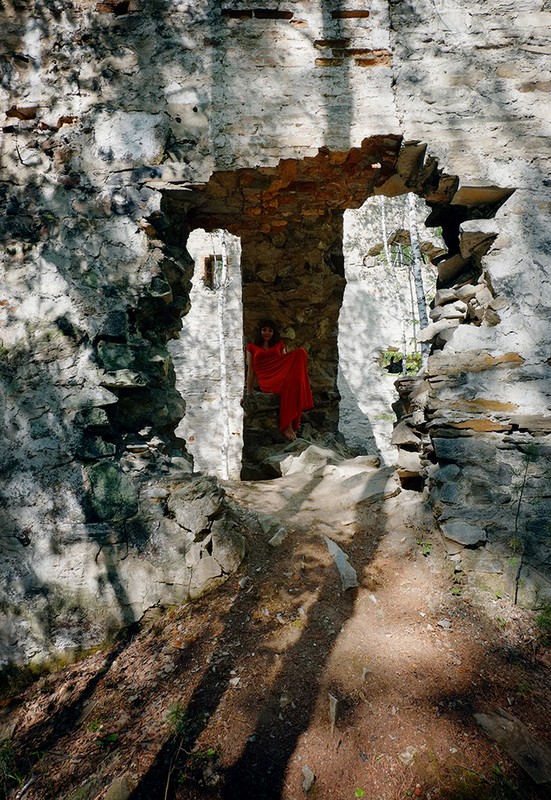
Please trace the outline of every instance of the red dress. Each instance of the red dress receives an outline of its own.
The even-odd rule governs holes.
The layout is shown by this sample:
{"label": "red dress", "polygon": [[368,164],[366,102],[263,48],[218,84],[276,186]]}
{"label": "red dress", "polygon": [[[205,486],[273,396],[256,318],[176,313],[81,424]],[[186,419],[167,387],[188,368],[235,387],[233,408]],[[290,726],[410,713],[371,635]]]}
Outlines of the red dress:
{"label": "red dress", "polygon": [[307,353],[302,347],[287,353],[283,353],[284,343],[280,341],[270,348],[265,349],[252,343],[248,344],[247,351],[252,354],[254,371],[261,391],[273,393],[280,397],[280,432],[286,430],[289,425],[296,431],[299,427],[302,411],[313,408],[314,404],[310,384],[307,368]]}

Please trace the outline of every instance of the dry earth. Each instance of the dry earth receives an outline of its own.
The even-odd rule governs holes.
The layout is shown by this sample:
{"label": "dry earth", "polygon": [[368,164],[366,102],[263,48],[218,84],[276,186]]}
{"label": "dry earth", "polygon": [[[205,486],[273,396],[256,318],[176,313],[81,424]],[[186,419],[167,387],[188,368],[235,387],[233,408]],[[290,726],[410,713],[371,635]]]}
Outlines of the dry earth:
{"label": "dry earth", "polygon": [[[2,774],[5,796],[19,800],[162,800],[348,799],[395,800],[408,797],[480,800],[549,797],[549,785],[540,785],[479,727],[473,713],[504,709],[524,726],[516,746],[534,752],[533,736],[543,744],[551,731],[549,656],[530,612],[455,584],[420,494],[405,491],[383,502],[354,505],[335,479],[302,474],[267,482],[226,484],[227,494],[243,507],[280,517],[288,535],[278,548],[268,545],[269,535],[248,532],[248,555],[238,574],[198,602],[157,615],[113,645],[19,690],[10,689],[1,702]],[[359,588],[345,590],[323,537],[331,537],[345,551],[358,576]]]}

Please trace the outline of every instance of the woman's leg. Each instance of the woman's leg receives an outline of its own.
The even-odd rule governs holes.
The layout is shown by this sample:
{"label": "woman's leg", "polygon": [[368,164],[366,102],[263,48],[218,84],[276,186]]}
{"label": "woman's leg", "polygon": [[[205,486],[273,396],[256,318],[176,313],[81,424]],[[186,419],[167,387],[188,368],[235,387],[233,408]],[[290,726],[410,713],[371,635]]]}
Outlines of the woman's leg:
{"label": "woman's leg", "polygon": [[307,353],[303,348],[299,348],[283,356],[286,361],[286,374],[279,393],[280,401],[280,431],[288,438],[292,440],[296,438],[295,432],[299,428],[302,412],[313,407],[313,401],[307,367]]}
{"label": "woman's leg", "polygon": [[289,424],[285,429],[281,431],[282,433],[288,440],[293,441],[297,439],[296,433],[294,428],[292,424]]}

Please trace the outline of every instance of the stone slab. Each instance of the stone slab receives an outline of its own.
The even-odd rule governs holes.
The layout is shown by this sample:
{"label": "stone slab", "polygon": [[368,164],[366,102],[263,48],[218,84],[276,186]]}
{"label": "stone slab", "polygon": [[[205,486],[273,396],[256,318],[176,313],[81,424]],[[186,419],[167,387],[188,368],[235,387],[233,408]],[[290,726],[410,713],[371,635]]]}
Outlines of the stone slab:
{"label": "stone slab", "polygon": [[470,547],[477,546],[487,540],[486,530],[460,520],[447,520],[441,527],[442,532],[445,537],[459,544]]}
{"label": "stone slab", "polygon": [[401,489],[401,484],[393,466],[374,471],[361,473],[345,479],[341,484],[349,494],[355,503],[367,502],[371,503],[390,498],[400,493]]}

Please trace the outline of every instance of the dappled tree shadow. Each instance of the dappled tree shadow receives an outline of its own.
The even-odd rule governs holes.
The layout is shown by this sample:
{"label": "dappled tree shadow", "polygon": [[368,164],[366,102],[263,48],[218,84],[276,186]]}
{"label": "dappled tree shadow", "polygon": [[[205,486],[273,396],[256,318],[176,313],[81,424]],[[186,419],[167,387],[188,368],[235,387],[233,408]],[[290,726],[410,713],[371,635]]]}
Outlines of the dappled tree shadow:
{"label": "dappled tree shadow", "polygon": [[[250,770],[261,769],[260,785],[274,797],[280,796],[286,767],[297,740],[311,716],[319,687],[319,677],[336,636],[335,631],[324,638],[324,655],[314,657],[314,645],[317,641],[316,627],[337,588],[334,579],[326,578],[321,584],[319,599],[309,615],[300,638],[282,659],[281,677],[274,682],[274,696],[266,702],[253,698],[260,707],[254,740],[247,743],[239,761],[228,771],[225,792],[228,799],[234,787],[242,787],[252,798],[259,789],[252,781]],[[112,274],[110,261],[96,263],[96,256],[90,255],[87,262],[93,281],[105,270],[108,274],[110,284],[101,298],[97,286],[92,282],[84,289],[74,276],[74,264],[64,260],[64,252],[75,247],[74,236],[64,223],[72,214],[70,201],[85,199],[90,187],[80,188],[70,160],[61,171],[59,183],[47,204],[49,211],[56,219],[52,220],[40,210],[40,191],[29,183],[18,192],[10,188],[5,197],[12,223],[11,230],[34,246],[42,234],[50,239],[43,253],[65,278],[68,293],[77,304],[82,302],[87,314],[94,316],[100,298],[104,309],[126,314],[128,304],[132,306],[131,321],[141,326],[145,341],[145,329],[157,313],[162,331],[158,336],[165,341],[178,327],[179,314],[184,305],[169,310],[159,301],[129,299],[132,293],[126,274]],[[91,60],[95,60],[99,44],[100,55],[105,57],[112,52],[113,39],[118,36],[121,42],[134,42],[139,66],[143,68],[149,61],[152,42],[160,50],[164,45],[163,28],[169,21],[170,3],[158,1],[150,6],[147,12],[156,23],[158,38],[142,31],[133,36],[141,22],[138,16],[122,15],[117,29],[98,27],[96,31],[87,21],[81,42]],[[189,702],[194,716],[185,743],[188,748],[196,740],[202,729],[201,715],[217,707],[227,686],[234,659],[223,654],[230,644],[222,632],[215,653],[222,666],[216,681],[208,674]],[[286,714],[290,729],[277,727],[279,700],[277,695],[282,692],[293,673],[294,659],[298,659],[299,643],[302,654],[310,652],[313,660],[305,666],[305,674],[313,688],[311,695]],[[139,77],[146,72],[140,69],[128,75],[116,86],[111,66],[104,65],[104,69],[92,78],[91,89],[99,95],[113,91],[112,100],[127,89],[137,97],[155,92]],[[30,20],[26,13],[21,15],[22,29],[31,23],[42,28],[43,33],[53,32],[52,21],[61,21],[66,4],[56,3],[47,6],[37,4],[34,19]],[[57,433],[62,450],[70,451],[69,444],[73,435],[72,423],[66,421],[61,411],[65,406],[51,375],[45,373],[40,379],[43,386],[53,390],[51,406],[57,409],[65,427]],[[8,538],[12,532],[17,545],[9,537],[7,548],[9,557],[20,558],[24,548],[32,545],[32,537],[23,521],[10,518],[7,522]],[[163,230],[163,220],[157,219],[159,235],[182,256],[185,236],[169,228],[176,222],[174,216]],[[27,490],[36,497],[56,491],[53,481],[37,469]],[[352,105],[346,96],[344,114],[336,102],[326,110],[330,125],[349,126]],[[132,193],[123,187],[116,187],[123,199],[117,213],[134,221]],[[106,575],[121,605],[125,608],[125,595],[115,566],[111,565]],[[72,63],[70,49],[60,42],[58,68],[73,74],[76,66]],[[199,141],[180,141],[173,142],[174,155],[183,162]],[[249,613],[255,604],[253,596],[238,596],[234,610],[228,613],[239,615]],[[144,166],[143,172],[136,171],[136,184],[141,190],[144,181],[157,174],[154,168]],[[69,718],[61,716],[54,723],[55,732],[44,740],[51,746]],[[247,152],[254,157],[263,136],[261,132],[256,139],[251,138],[249,149],[243,147],[240,152],[243,159]],[[218,85],[214,87],[212,96],[215,101],[221,98],[227,87],[221,69]],[[12,474],[21,469],[20,462],[16,463],[8,445],[9,460],[3,464]],[[93,680],[76,701],[72,713],[76,711],[93,690]],[[511,135],[519,137],[526,131],[519,118],[517,125],[513,119],[510,123]],[[62,480],[67,464],[66,455],[53,463]],[[64,315],[60,313],[58,329],[72,337]],[[272,733],[280,734],[281,748],[274,757]],[[533,238],[531,250],[544,252],[542,240]],[[24,408],[19,417],[21,424],[30,424],[31,416]],[[171,741],[160,758],[165,759],[174,752],[175,741]],[[211,139],[219,133],[217,118],[212,116]],[[75,495],[83,493],[75,465]],[[350,605],[343,610],[342,623],[351,615],[353,603],[350,597]],[[358,561],[359,565],[369,560],[371,553],[367,550]],[[6,377],[9,395],[14,384],[13,375]],[[22,55],[22,44],[16,48],[15,59],[21,61]],[[224,154],[224,146],[221,142],[215,156],[220,159]],[[231,87],[239,100],[243,87]],[[496,112],[501,116],[502,108],[500,100],[496,99]],[[95,347],[97,343],[91,335],[85,345]],[[28,151],[22,147],[18,158],[27,158]],[[126,408],[131,409],[132,399],[122,397],[122,391],[119,398],[127,400]],[[19,198],[26,192],[29,198],[26,206]],[[462,147],[461,131],[457,131],[457,146]],[[160,387],[163,393],[171,388],[168,381]],[[13,418],[5,416],[5,427],[9,428]],[[47,595],[46,587],[37,585],[36,590]],[[88,123],[93,123],[96,112],[90,112]],[[527,184],[535,173],[527,170]],[[224,44],[219,45],[221,55],[228,41],[227,36]],[[123,419],[115,413],[114,417],[122,425]],[[309,189],[305,189],[299,200],[307,196]],[[88,218],[90,209],[85,209],[83,217]],[[107,661],[102,675],[110,669]],[[343,137],[349,136],[349,130],[343,130]],[[160,763],[156,766],[166,768],[166,762]],[[511,120],[511,112],[507,111],[507,119]],[[115,436],[118,448],[121,440]],[[326,17],[328,4],[324,3]],[[8,495],[4,502],[12,501]],[[337,270],[337,260],[332,265]],[[454,222],[454,237],[457,226]]]}
{"label": "dappled tree shadow", "polygon": [[132,629],[128,628],[120,642],[105,653],[102,664],[89,678],[78,692],[70,698],[70,702],[57,708],[53,705],[52,712],[44,722],[37,726],[30,728],[18,742],[18,751],[27,753],[32,751],[31,743],[38,740],[41,744],[41,750],[48,751],[54,748],[59,739],[67,735],[67,731],[77,724],[86,704],[94,694],[100,681],[108,674],[112,666],[131,641]]}
{"label": "dappled tree shadow", "polygon": [[[368,509],[356,506],[356,532],[352,537],[335,528],[334,534],[357,570],[362,588],[344,593],[334,565],[319,547],[318,531],[294,530],[299,511],[312,503],[320,478],[312,478],[276,511],[289,528],[290,538],[275,551],[251,529],[249,533],[249,555],[240,572],[243,588],[234,580],[189,607],[164,615],[147,632],[103,655],[67,670],[67,689],[53,677],[30,693],[34,716],[40,708],[41,721],[14,738],[14,748],[21,758],[31,749],[41,751],[35,797],[48,797],[43,778],[54,764],[59,772],[59,796],[67,796],[71,786],[97,781],[97,792],[119,773],[143,775],[132,797],[140,800],[165,794],[173,798],[280,798],[288,795],[287,779],[297,751],[304,753],[302,736],[313,729],[323,742],[313,766],[327,778],[323,752],[350,751],[357,723],[365,734],[372,707],[387,709],[384,718],[373,716],[380,742],[362,741],[359,769],[384,776],[385,765],[375,759],[403,723],[406,731],[422,729],[428,717],[446,718],[460,744],[464,733],[472,740],[476,727],[471,713],[483,704],[502,703],[504,694],[522,700],[513,682],[529,675],[530,694],[515,713],[526,719],[542,703],[546,692],[541,664],[528,669],[526,651],[511,647],[490,648],[496,629],[472,607],[455,598],[447,612],[454,626],[467,617],[477,634],[462,654],[466,661],[449,673],[448,647],[457,648],[457,635],[468,639],[467,630],[444,631],[415,643],[413,673],[396,672],[397,661],[407,664],[412,652],[400,648],[399,632],[416,623],[411,615],[396,621],[393,638],[386,639],[388,620],[369,616],[380,642],[376,654],[364,643],[353,664],[354,685],[341,685],[333,657],[352,659],[356,650],[339,649],[338,638],[354,617],[357,627],[366,605],[383,610],[385,601],[376,583],[378,548],[388,534],[403,540],[401,526],[392,528],[383,503]],[[431,755],[429,733],[427,754],[421,750],[407,773],[410,780],[437,786],[451,800],[466,782],[472,762],[463,753],[444,759]],[[491,767],[499,762],[497,753],[490,745],[480,798],[497,800],[505,779],[492,782]],[[102,722],[114,740],[112,752],[94,743],[94,734],[84,728]],[[223,765],[215,765],[216,785],[205,784],[205,768],[220,745]],[[58,764],[56,753],[65,753],[70,743],[77,752],[87,752],[86,760]],[[399,594],[405,590],[399,573],[386,572],[387,592]],[[335,735],[331,734],[327,691],[339,701]],[[275,619],[281,593],[287,594],[285,626]],[[522,788],[522,778],[499,759],[507,780]],[[542,800],[546,795],[529,786],[519,797]],[[257,504],[263,509],[263,498],[273,483],[258,484]],[[365,664],[376,669],[371,680],[360,679]],[[430,621],[438,620],[439,608],[431,608]],[[137,764],[150,764],[145,776]],[[370,592],[384,604],[375,607]],[[388,709],[390,705],[399,706],[392,717]],[[229,738],[218,738],[224,728]]]}
{"label": "dappled tree shadow", "polygon": [[[264,693],[264,687],[247,687],[241,691],[241,705],[251,719],[254,730],[243,746],[241,756],[224,774],[221,797],[280,798],[286,769],[300,736],[308,727],[315,708],[328,659],[343,626],[354,612],[356,591],[343,592],[339,576],[333,565],[321,564],[305,549],[300,574],[299,590],[294,601],[299,608],[303,592],[315,592],[316,598],[307,612],[295,641],[283,651],[272,650],[263,640],[273,631],[273,622],[261,616],[263,576],[254,591],[237,593],[218,633],[206,673],[186,705],[180,730],[170,738],[159,753],[153,765],[132,796],[137,800],[147,799],[167,775],[174,780],[185,771],[188,759],[193,760],[194,745],[231,688],[230,681],[243,661],[243,653],[235,634],[239,631],[247,642],[246,647],[260,654],[263,676],[275,672],[278,676],[270,683],[268,697]],[[359,575],[371,561],[385,528],[377,526],[362,534],[355,534],[361,542],[355,543],[353,564]],[[302,505],[308,503],[312,492],[320,482],[320,478],[313,478],[294,494],[292,508],[282,508],[278,515],[290,524]],[[279,584],[287,568],[298,570],[291,547],[285,546],[280,550],[281,558],[275,565]],[[248,573],[263,572],[264,554],[257,542],[251,551],[246,566]],[[292,701],[282,710],[281,699],[288,692]],[[169,796],[180,796],[175,783]],[[274,575],[266,575],[271,582]]]}

